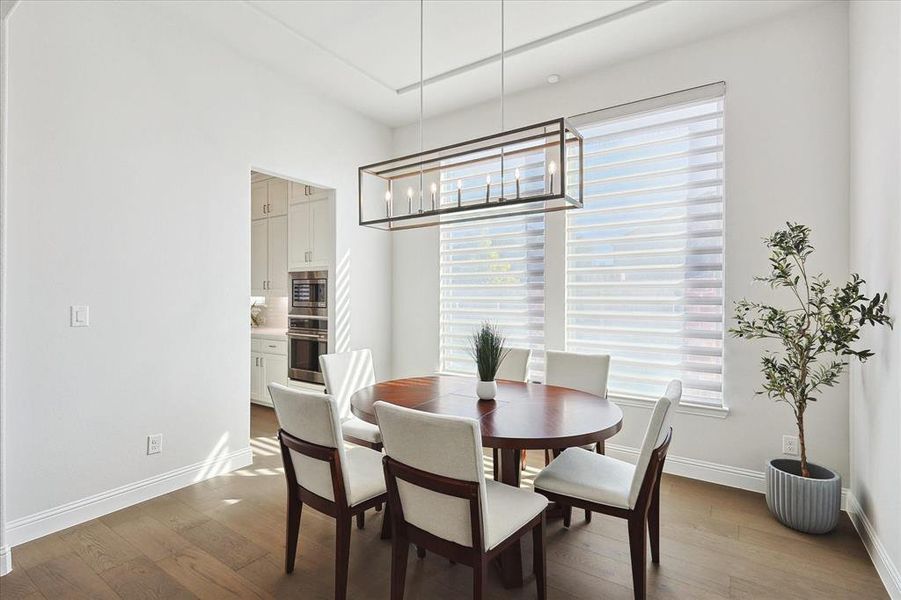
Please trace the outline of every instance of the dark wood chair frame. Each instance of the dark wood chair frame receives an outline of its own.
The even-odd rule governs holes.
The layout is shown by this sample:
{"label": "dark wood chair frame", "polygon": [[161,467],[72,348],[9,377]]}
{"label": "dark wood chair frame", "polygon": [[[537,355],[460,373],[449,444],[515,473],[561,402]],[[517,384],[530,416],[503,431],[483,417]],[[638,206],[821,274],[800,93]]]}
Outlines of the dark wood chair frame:
{"label": "dark wood chair frame", "polygon": [[[533,566],[539,600],[546,600],[546,572],[545,521],[544,512],[540,513],[501,543],[487,551],[483,547],[481,512],[478,483],[435,475],[406,465],[387,456],[383,458],[392,531],[391,589],[390,600],[403,600],[409,544],[415,544],[420,550],[419,555],[424,557],[424,550],[429,550],[450,560],[473,568],[473,599],[479,600],[483,597],[488,568],[491,561],[512,544],[531,531],[533,536]],[[407,522],[404,517],[397,484],[398,479],[434,492],[468,501],[471,526],[472,547],[467,547],[436,536]]]}
{"label": "dark wood chair frame", "polygon": [[[292,573],[294,568],[303,504],[336,519],[335,600],[346,600],[351,528],[351,522],[355,517],[358,529],[364,528],[364,512],[387,501],[387,493],[378,495],[354,506],[348,506],[347,495],[342,474],[343,467],[338,449],[309,443],[279,428],[278,435],[287,483],[287,509],[285,573]],[[329,500],[303,487],[297,481],[290,449],[305,456],[328,463],[330,468],[334,500]],[[390,537],[390,511],[385,511],[381,532],[381,540]]]}
{"label": "dark wood chair frame", "polygon": [[672,436],[671,428],[663,443],[653,451],[639,491],[636,506],[632,509],[619,508],[554,493],[536,488],[536,492],[565,507],[564,512],[564,526],[569,528],[569,519],[566,512],[573,507],[583,508],[587,511],[603,513],[628,520],[628,526],[634,596],[638,600],[644,600],[646,596],[646,579],[647,541],[650,536],[651,557],[653,563],[659,563],[660,481],[665,459]]}

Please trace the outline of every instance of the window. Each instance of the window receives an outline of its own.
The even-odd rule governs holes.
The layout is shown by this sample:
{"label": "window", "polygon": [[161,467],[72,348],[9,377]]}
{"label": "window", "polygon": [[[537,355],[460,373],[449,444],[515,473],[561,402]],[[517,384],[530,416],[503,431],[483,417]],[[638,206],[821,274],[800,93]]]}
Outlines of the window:
{"label": "window", "polygon": [[722,404],[723,330],[723,191],[724,115],[723,83],[580,116],[576,125],[585,138],[585,208],[566,212],[566,348],[571,351],[611,354],[610,396],[657,398],[671,378],[683,380],[683,402]]}
{"label": "window", "polygon": [[[485,319],[498,325],[512,347],[529,348],[533,350],[530,372],[531,379],[542,379],[544,359],[544,214],[537,214],[440,225],[440,368],[443,372],[475,374],[475,365],[469,354],[469,337]],[[449,166],[441,171],[441,203],[456,203],[458,179],[462,184],[463,201],[472,200],[484,194],[486,175],[491,175],[493,181],[500,181],[500,162],[489,166]],[[544,151],[540,150],[507,159],[504,166],[510,188],[505,193],[513,194],[513,169],[521,169],[523,193],[544,187]]]}

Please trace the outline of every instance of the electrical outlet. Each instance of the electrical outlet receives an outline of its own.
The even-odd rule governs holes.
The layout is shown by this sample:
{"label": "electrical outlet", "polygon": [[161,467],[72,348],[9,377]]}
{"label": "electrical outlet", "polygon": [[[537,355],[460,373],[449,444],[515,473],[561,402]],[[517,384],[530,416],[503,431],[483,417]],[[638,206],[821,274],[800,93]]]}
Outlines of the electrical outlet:
{"label": "electrical outlet", "polygon": [[162,449],[162,434],[155,434],[147,436],[147,454],[149,455],[161,453]]}
{"label": "electrical outlet", "polygon": [[799,444],[798,437],[793,435],[783,435],[782,442],[782,450],[783,454],[788,455],[795,456],[799,455]]}

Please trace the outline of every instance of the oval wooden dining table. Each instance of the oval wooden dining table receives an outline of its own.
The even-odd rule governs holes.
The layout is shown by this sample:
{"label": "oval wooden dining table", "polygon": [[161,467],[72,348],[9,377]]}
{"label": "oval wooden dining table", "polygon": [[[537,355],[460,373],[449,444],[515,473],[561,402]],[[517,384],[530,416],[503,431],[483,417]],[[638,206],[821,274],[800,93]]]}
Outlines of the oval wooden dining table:
{"label": "oval wooden dining table", "polygon": [[[559,449],[604,441],[622,428],[622,412],[619,407],[602,397],[568,388],[548,385],[498,380],[498,391],[495,400],[480,401],[475,394],[476,382],[474,378],[441,375],[384,381],[359,390],[352,395],[350,402],[353,414],[370,423],[378,425],[373,406],[377,400],[430,413],[473,418],[479,420],[483,446],[498,449],[500,455],[499,482],[519,487],[520,483],[520,449]],[[518,542],[501,554],[499,561],[504,585],[509,588],[521,586],[523,581],[521,550]]]}

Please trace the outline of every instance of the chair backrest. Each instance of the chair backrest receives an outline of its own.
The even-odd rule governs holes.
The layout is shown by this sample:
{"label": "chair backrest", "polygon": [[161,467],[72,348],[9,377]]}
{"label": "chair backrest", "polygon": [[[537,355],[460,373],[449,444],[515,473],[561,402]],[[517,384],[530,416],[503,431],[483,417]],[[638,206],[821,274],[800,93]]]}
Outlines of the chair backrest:
{"label": "chair backrest", "polygon": [[638,500],[638,496],[654,451],[666,441],[670,431],[672,416],[681,399],[682,387],[681,381],[673,380],[668,385],[665,393],[657,402],[653,410],[645,433],[629,493],[629,506],[633,508]]}
{"label": "chair backrest", "polygon": [[569,352],[553,351],[547,350],[546,355],[546,384],[574,389],[606,398],[610,361],[610,356],[601,354],[594,355]]}
{"label": "chair backrest", "polygon": [[320,355],[320,363],[327,392],[334,397],[338,405],[340,421],[345,421],[351,416],[350,405],[350,397],[358,390],[376,384],[371,351],[366,349],[340,353]]}
{"label": "chair backrest", "polygon": [[[429,474],[436,480],[443,478],[473,483],[478,486],[479,524],[483,538],[476,543],[484,549],[486,494],[480,428],[478,421],[468,418],[431,414],[382,402],[376,402],[375,409],[386,453],[390,459],[421,472],[427,481]],[[441,487],[437,480],[435,486],[424,480],[421,487],[397,477],[396,481],[403,521],[440,538],[468,547],[473,547],[473,513],[469,500],[435,491],[435,487]],[[393,476],[386,472],[386,482]]]}
{"label": "chair backrest", "polygon": [[[345,455],[336,400],[328,395],[291,389],[271,382],[268,386],[281,430],[307,445],[312,445],[319,448],[289,448],[290,461],[298,484],[307,490],[330,501],[341,501],[340,495],[345,495],[349,487]],[[327,457],[337,457],[338,469],[343,485],[341,492],[336,494],[331,463]],[[286,476],[289,465],[285,464]],[[284,439],[281,443],[286,446]]]}
{"label": "chair backrest", "polygon": [[523,382],[528,381],[529,364],[531,356],[531,349],[510,348],[500,365],[496,374],[495,378],[505,380]]}

